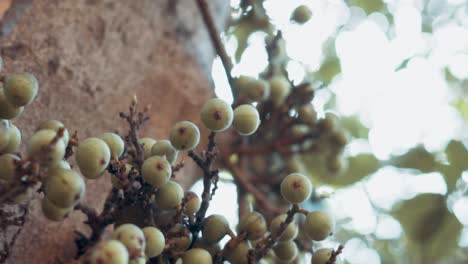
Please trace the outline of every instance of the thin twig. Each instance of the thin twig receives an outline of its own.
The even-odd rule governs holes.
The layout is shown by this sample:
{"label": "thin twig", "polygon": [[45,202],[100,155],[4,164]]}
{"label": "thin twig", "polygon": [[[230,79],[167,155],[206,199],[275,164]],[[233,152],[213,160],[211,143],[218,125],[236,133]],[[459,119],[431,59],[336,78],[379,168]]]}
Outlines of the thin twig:
{"label": "thin twig", "polygon": [[232,71],[233,65],[231,60],[227,53],[225,48],[222,42],[218,31],[214,22],[213,18],[210,13],[208,4],[207,4],[206,0],[196,0],[199,9],[210,36],[211,40],[216,51],[221,60],[229,83],[233,97],[236,98],[236,93],[234,85],[234,80],[231,73]]}

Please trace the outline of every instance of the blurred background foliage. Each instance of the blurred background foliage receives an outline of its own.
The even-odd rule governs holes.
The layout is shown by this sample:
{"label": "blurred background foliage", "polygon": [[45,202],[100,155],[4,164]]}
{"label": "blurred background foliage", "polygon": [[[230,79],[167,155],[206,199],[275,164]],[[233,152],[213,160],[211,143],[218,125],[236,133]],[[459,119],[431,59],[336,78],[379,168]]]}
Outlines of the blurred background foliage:
{"label": "blurred background foliage", "polygon": [[[331,110],[339,116],[339,125],[347,132],[348,144],[342,156],[337,162],[338,172],[332,173],[325,169],[323,157],[315,154],[293,156],[296,168],[310,176],[316,189],[317,197],[329,197],[310,201],[307,207],[327,209],[335,216],[338,228],[334,241],[326,241],[324,246],[346,245],[342,258],[347,263],[468,263],[468,62],[468,2],[464,0],[303,0],[252,0],[247,1],[232,1],[233,17],[231,26],[223,38],[229,53],[235,59],[234,75],[260,76],[269,63],[264,43],[280,30],[285,41],[281,43],[284,50],[284,70],[295,85],[308,80],[316,87],[326,87],[317,90],[312,103],[320,116]],[[216,60],[212,69],[218,97],[232,101],[232,97],[220,60]],[[303,24],[291,22],[291,13],[300,5],[308,6],[312,18]]]}

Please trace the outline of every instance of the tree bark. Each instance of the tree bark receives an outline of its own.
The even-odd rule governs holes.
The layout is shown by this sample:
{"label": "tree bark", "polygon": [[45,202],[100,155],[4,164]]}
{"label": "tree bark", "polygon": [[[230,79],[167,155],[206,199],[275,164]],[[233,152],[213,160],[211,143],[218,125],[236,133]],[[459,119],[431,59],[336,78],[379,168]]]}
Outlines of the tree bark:
{"label": "tree bark", "polygon": [[[118,116],[118,112],[126,111],[133,94],[138,95],[140,106],[151,104],[151,119],[143,129],[142,135],[156,138],[167,138],[170,127],[179,120],[190,120],[200,124],[198,112],[203,102],[213,94],[209,77],[214,51],[194,1],[160,0],[37,0],[33,1],[14,1],[2,20],[0,49],[4,64],[3,74],[24,71],[31,72],[38,78],[40,85],[38,97],[13,123],[19,127],[25,140],[22,144],[23,151],[27,140],[40,122],[49,119],[62,120],[71,133],[77,130],[80,139],[110,131],[126,132],[126,125]],[[75,255],[74,230],[88,231],[82,223],[84,216],[76,211],[63,222],[57,223],[46,220],[40,210],[39,195],[35,194],[29,206],[30,210],[26,223],[12,248],[8,263],[68,263]],[[86,203],[100,209],[110,186],[109,174],[100,179],[87,182]],[[211,1],[212,12],[216,17],[218,28],[224,28],[229,14],[229,0]],[[186,187],[191,180],[190,166],[186,166],[180,177]],[[7,236],[0,239],[11,239],[11,234]]]}

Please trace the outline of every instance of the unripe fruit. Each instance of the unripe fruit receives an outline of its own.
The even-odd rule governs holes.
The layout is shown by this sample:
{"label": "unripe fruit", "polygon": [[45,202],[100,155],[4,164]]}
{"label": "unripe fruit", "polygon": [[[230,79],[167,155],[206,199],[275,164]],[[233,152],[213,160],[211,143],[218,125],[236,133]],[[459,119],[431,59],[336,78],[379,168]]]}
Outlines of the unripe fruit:
{"label": "unripe fruit", "polygon": [[237,132],[243,135],[251,135],[256,131],[260,124],[260,117],[257,109],[251,105],[245,104],[237,107],[234,111],[234,115],[233,126]]}
{"label": "unripe fruit", "polygon": [[233,110],[231,106],[227,103],[220,99],[214,98],[207,101],[204,105],[201,111],[201,119],[206,127],[212,131],[219,132],[226,130],[232,123],[233,119]]}
{"label": "unripe fruit", "polygon": [[110,240],[101,243],[91,254],[89,260],[90,264],[128,264],[129,258],[129,254],[126,248],[120,241],[116,240]]}
{"label": "unripe fruit", "polygon": [[241,242],[234,248],[230,251],[226,253],[226,259],[232,264],[247,264],[248,262],[247,255],[250,248],[249,244],[246,242]]}
{"label": "unripe fruit", "polygon": [[181,186],[177,183],[173,181],[168,181],[167,183],[159,188],[156,194],[156,202],[159,208],[166,210],[173,209],[177,206],[181,204],[184,196],[184,192]]}
{"label": "unripe fruit", "polygon": [[241,96],[245,97],[251,101],[255,101],[259,102],[264,101],[269,98],[270,94],[270,88],[269,83],[263,80],[250,77],[246,76],[239,76],[235,81],[235,86]]}
{"label": "unripe fruit", "polygon": [[32,102],[38,91],[38,82],[36,78],[32,74],[28,73],[21,73],[19,74],[12,74],[6,77],[4,85],[5,96],[10,103],[15,106],[18,107],[24,106]]}
{"label": "unripe fruit", "polygon": [[115,133],[109,132],[105,133],[103,133],[100,137],[108,146],[110,150],[111,154],[111,157],[115,157],[118,158],[123,154],[124,150],[125,147],[124,142],[120,136]]}
{"label": "unripe fruit", "polygon": [[[295,239],[298,233],[298,229],[295,223],[291,222],[286,228],[282,234],[283,235],[279,236],[278,241],[284,242],[289,241]],[[271,221],[270,226],[270,232],[275,235],[278,235],[279,230],[282,223],[286,220],[287,216],[286,214],[282,214],[277,216]]]}
{"label": "unripe fruit", "polygon": [[168,231],[167,235],[168,239],[166,239],[171,246],[171,248],[175,249],[177,251],[183,251],[187,250],[190,246],[193,238],[191,233],[188,228],[183,225],[179,224],[176,224],[175,226]]}
{"label": "unripe fruit", "polygon": [[276,107],[282,104],[290,93],[291,87],[290,83],[284,77],[280,76],[277,76],[272,78],[269,82],[271,91],[270,99]]}
{"label": "unripe fruit", "polygon": [[310,20],[312,13],[310,9],[306,6],[305,5],[301,5],[294,10],[290,19],[299,24],[303,24]]}
{"label": "unripe fruit", "polygon": [[84,176],[89,179],[96,179],[102,175],[105,171],[110,161],[110,150],[107,144],[102,140],[98,138],[88,138],[79,143],[78,147],[76,148],[75,159],[80,170],[83,175]]}
{"label": "unripe fruit", "polygon": [[146,159],[150,157],[151,155],[151,150],[153,146],[156,142],[157,141],[153,139],[148,137],[143,138],[139,139],[139,144],[142,145],[143,150],[144,154],[144,159]]}
{"label": "unripe fruit", "polygon": [[317,113],[314,108],[312,104],[307,104],[302,106],[297,110],[298,114],[298,117],[301,122],[308,125],[314,125],[317,121]]}
{"label": "unripe fruit", "polygon": [[325,118],[319,120],[317,124],[317,128],[321,131],[332,131],[336,129],[339,125],[339,117],[335,114],[331,112],[327,112],[325,115]]}
{"label": "unripe fruit", "polygon": [[143,231],[137,226],[133,224],[122,224],[112,233],[111,238],[120,241],[126,248],[131,259],[136,258],[144,256],[145,248],[145,237]]}
{"label": "unripe fruit", "polygon": [[182,263],[185,264],[201,264],[199,263],[207,264],[211,264],[212,262],[212,258],[210,254],[207,250],[199,248],[193,248],[185,252],[182,258]]}
{"label": "unripe fruit", "polygon": [[200,132],[197,126],[191,122],[187,121],[183,121],[178,123],[171,129],[169,138],[171,143],[176,149],[181,150],[190,150],[196,147],[200,140]]}
{"label": "unripe fruit", "polygon": [[49,172],[55,169],[62,169],[71,170],[71,166],[70,165],[67,161],[63,160],[61,160],[51,166],[48,167]]}
{"label": "unripe fruit", "polygon": [[16,161],[17,161],[21,160],[16,155],[10,154],[4,154],[0,156],[0,179],[6,181],[7,183],[11,182],[14,178],[16,173]]}
{"label": "unripe fruit", "polygon": [[201,204],[201,200],[199,196],[193,192],[190,191],[185,194],[185,202],[184,211],[186,215],[191,216],[195,214],[200,208]]}
{"label": "unripe fruit", "polygon": [[69,142],[69,133],[67,129],[65,127],[63,123],[57,120],[48,120],[41,123],[36,131],[45,129],[49,129],[54,131],[57,132],[61,128],[63,128],[63,135],[61,138],[64,142],[65,146],[67,146]]}
{"label": "unripe fruit", "polygon": [[284,178],[281,184],[281,193],[284,199],[293,204],[298,204],[303,202],[311,196],[312,190],[312,185],[310,181],[307,177],[302,174],[296,173],[292,173]]}
{"label": "unripe fruit", "polygon": [[[329,248],[322,248],[315,251],[312,256],[312,264],[327,264],[328,260],[329,261],[333,251],[333,249]],[[338,264],[341,262],[337,259],[333,264]]]}
{"label": "unripe fruit", "polygon": [[142,175],[143,179],[154,187],[158,188],[164,185],[170,179],[172,172],[172,168],[168,161],[164,157],[158,156],[154,156],[145,160],[142,166]]}
{"label": "unripe fruit", "polygon": [[206,242],[211,244],[218,243],[229,231],[229,224],[227,220],[224,216],[215,214],[213,214],[206,218],[203,223],[202,234],[203,238]]}
{"label": "unripe fruit", "polygon": [[11,135],[10,132],[11,127],[9,121],[1,119],[0,120],[0,150],[7,152],[2,149],[8,148],[7,147],[9,144]]}
{"label": "unripe fruit", "polygon": [[154,156],[165,156],[167,160],[171,165],[174,164],[177,159],[178,155],[178,151],[174,148],[169,140],[158,140],[153,146],[151,150],[151,155]]}
{"label": "unripe fruit", "polygon": [[146,263],[146,258],[144,257],[140,257],[138,258],[129,260],[129,264],[146,264],[147,262]]}
{"label": "unripe fruit", "polygon": [[165,245],[165,238],[163,234],[158,228],[152,227],[146,227],[141,230],[143,231],[146,243],[145,254],[150,258],[155,257],[160,255],[164,249]]}
{"label": "unripe fruit", "polygon": [[265,233],[267,229],[266,221],[265,220],[263,216],[257,212],[251,212],[247,214],[245,218],[240,221],[238,228],[239,229],[239,233],[243,232],[247,232],[247,239],[250,240],[255,240],[261,238]]}
{"label": "unripe fruit", "polygon": [[[6,152],[6,153],[15,151],[20,146],[21,140],[21,134],[20,130],[15,126],[16,125],[10,124],[9,133],[9,140],[7,145],[2,149],[0,148],[2,152]],[[1,139],[1,134],[0,137]]]}
{"label": "unripe fruit", "polygon": [[298,253],[298,249],[296,243],[292,241],[288,241],[286,242],[280,242],[276,244],[273,248],[273,250],[276,256],[283,261],[291,261],[296,257]]}
{"label": "unripe fruit", "polygon": [[0,88],[0,118],[5,119],[12,119],[18,116],[23,112],[24,108],[25,107],[18,107],[14,106],[9,102],[5,96],[3,88]]}
{"label": "unripe fruit", "polygon": [[218,252],[222,249],[221,248],[219,244],[214,244],[208,242],[203,238],[204,237],[197,239],[192,248],[201,248],[207,251],[212,255],[210,256],[215,256],[217,252]]}
{"label": "unripe fruit", "polygon": [[57,206],[63,208],[67,208],[76,205],[80,200],[83,196],[85,192],[85,183],[81,176],[77,173],[72,170],[60,169],[55,169],[50,172],[45,183],[45,195],[47,199]]}
{"label": "unripe fruit", "polygon": [[49,129],[45,129],[36,132],[30,139],[28,144],[27,151],[27,155],[36,159],[42,164],[45,165],[50,166],[57,163],[62,160],[65,154],[66,147],[63,140],[57,140],[52,146],[51,150],[44,152],[44,149],[48,147],[56,135],[55,131]]}
{"label": "unripe fruit", "polygon": [[325,213],[319,211],[315,211],[307,214],[307,216],[303,226],[304,231],[309,238],[315,241],[321,241],[327,238],[332,232],[333,226],[333,222],[331,218]]}
{"label": "unripe fruit", "polygon": [[73,207],[66,208],[62,208],[57,206],[50,201],[45,197],[44,197],[41,202],[41,207],[43,215],[48,219],[52,221],[56,221],[59,222],[64,220],[67,216],[73,209]]}

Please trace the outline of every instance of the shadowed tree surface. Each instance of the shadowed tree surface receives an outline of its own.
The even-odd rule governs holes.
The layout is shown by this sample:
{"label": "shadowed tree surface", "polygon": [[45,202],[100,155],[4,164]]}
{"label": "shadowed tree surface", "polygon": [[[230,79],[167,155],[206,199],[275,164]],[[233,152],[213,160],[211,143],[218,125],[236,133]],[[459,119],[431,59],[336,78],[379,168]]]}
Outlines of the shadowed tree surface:
{"label": "shadowed tree surface", "polygon": [[[153,0],[129,1],[95,0],[71,1],[14,1],[2,20],[2,38],[0,46],[6,72],[28,71],[34,73],[40,84],[39,96],[14,123],[22,130],[24,139],[29,138],[40,122],[47,119],[62,120],[70,131],[78,131],[79,139],[116,129],[123,134],[127,129],[117,112],[125,111],[133,95],[137,95],[141,105],[151,105],[151,120],[143,127],[142,135],[157,138],[167,137],[169,129],[175,122],[183,118],[199,122],[198,110],[205,99],[213,96],[209,75],[214,52],[194,1]],[[40,211],[39,201],[36,196],[29,206],[31,210],[23,229],[14,245],[7,263],[66,263],[75,255],[73,229],[86,231],[81,222],[85,219],[81,213],[75,211],[67,221],[57,223],[46,220]],[[86,202],[100,209],[110,186],[108,175],[99,180],[87,182]],[[213,1],[212,6],[219,28],[225,28],[229,10],[227,1]],[[186,187],[191,180],[191,175],[184,173]],[[7,236],[0,239],[11,239],[12,226]]]}

